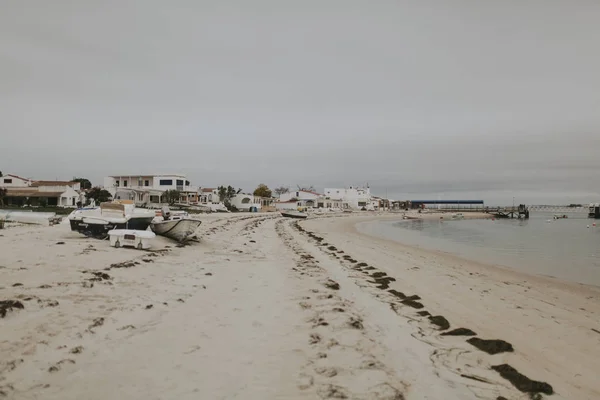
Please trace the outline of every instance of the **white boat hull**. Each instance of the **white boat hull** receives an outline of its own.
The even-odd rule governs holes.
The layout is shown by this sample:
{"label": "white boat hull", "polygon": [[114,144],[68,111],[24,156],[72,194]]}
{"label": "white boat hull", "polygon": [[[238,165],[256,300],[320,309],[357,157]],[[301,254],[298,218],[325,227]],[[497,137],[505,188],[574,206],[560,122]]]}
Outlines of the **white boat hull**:
{"label": "white boat hull", "polygon": [[307,214],[302,212],[296,211],[282,211],[280,212],[283,217],[301,219],[305,219],[309,216]]}
{"label": "white boat hull", "polygon": [[202,222],[194,219],[178,219],[176,220],[171,220],[155,222],[150,225],[152,231],[158,235],[164,236],[177,241],[183,242],[191,238],[195,234]]}

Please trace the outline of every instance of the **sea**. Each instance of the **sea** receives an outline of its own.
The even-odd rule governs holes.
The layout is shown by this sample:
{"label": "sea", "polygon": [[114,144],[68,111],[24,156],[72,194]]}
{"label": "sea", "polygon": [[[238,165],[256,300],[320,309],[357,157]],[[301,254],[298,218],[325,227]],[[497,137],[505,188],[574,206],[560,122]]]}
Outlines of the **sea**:
{"label": "sea", "polygon": [[484,263],[498,265],[531,274],[547,276],[567,281],[592,285],[600,287],[600,220],[589,219],[584,212],[567,213],[567,219],[553,219],[554,213],[532,212],[528,220],[507,219],[421,220],[376,221],[359,224],[358,229],[363,233],[395,241],[404,244],[448,253],[464,258]]}

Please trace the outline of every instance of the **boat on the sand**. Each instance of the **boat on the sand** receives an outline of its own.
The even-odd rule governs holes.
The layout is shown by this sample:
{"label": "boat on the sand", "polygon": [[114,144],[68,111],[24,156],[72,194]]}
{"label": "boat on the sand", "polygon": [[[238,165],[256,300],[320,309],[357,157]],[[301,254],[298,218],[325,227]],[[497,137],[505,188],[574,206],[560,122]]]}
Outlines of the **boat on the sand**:
{"label": "boat on the sand", "polygon": [[173,215],[166,207],[162,209],[161,217],[157,217],[150,225],[151,229],[155,234],[167,237],[180,242],[185,242],[194,236],[203,221],[190,218],[187,213],[181,213]]}
{"label": "boat on the sand", "polygon": [[155,211],[136,208],[132,201],[128,200],[117,200],[119,201],[101,203],[100,207],[85,208],[76,210],[69,215],[69,221],[72,231],[76,231],[86,236],[104,239],[108,237],[108,232],[115,229],[146,230],[155,217]]}
{"label": "boat on the sand", "polygon": [[301,219],[305,219],[309,216],[306,213],[298,211],[281,211],[281,214],[283,217]]}

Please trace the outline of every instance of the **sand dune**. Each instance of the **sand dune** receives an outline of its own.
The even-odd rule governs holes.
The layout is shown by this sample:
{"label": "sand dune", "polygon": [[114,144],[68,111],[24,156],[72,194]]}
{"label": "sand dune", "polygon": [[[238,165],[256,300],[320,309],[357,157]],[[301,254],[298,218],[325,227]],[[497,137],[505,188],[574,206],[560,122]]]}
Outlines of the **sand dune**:
{"label": "sand dune", "polygon": [[[591,330],[598,316],[598,292],[591,288],[565,285],[363,236],[353,228],[361,216],[323,217],[297,223],[271,214],[205,215],[201,242],[181,248],[159,237],[152,252],[110,248],[106,242],[83,238],[62,225],[51,227],[13,227],[0,231],[0,300],[17,300],[24,308],[8,308],[0,323],[0,395],[10,399],[305,399],[326,398],[371,399],[508,399],[528,398],[508,380],[511,370],[490,367],[507,364],[529,378],[550,384],[556,393],[550,398],[581,399],[598,398],[596,345],[600,335]],[[501,342],[483,342],[487,339],[502,339],[514,350],[493,355],[481,350],[508,350]],[[469,328],[476,336],[441,335],[457,328]],[[543,392],[547,386],[533,387]]]}

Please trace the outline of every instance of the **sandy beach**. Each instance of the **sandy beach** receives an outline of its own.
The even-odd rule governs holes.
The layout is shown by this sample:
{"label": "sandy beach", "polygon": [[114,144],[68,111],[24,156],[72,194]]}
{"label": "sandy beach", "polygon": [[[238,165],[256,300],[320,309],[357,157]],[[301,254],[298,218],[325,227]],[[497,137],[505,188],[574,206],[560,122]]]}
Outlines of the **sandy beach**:
{"label": "sandy beach", "polygon": [[0,301],[14,301],[0,320],[0,398],[19,399],[393,399],[529,399],[531,391],[553,399],[600,399],[600,384],[595,377],[600,369],[600,288],[527,275],[361,234],[360,222],[400,217],[396,215],[341,215],[312,218],[300,222],[268,214],[213,214],[203,216],[201,242],[183,247],[159,237],[151,251],[110,248],[108,242],[86,238],[69,230],[68,225],[10,227],[0,231]]}

